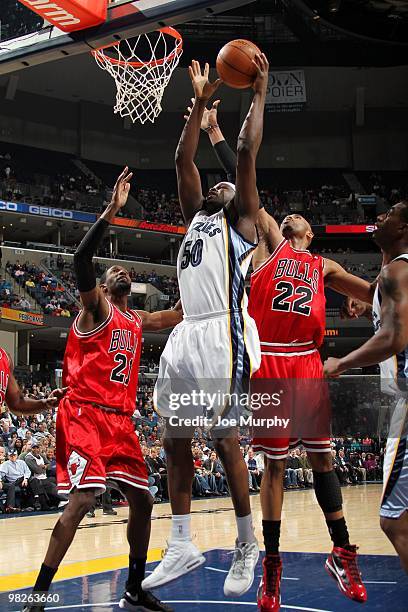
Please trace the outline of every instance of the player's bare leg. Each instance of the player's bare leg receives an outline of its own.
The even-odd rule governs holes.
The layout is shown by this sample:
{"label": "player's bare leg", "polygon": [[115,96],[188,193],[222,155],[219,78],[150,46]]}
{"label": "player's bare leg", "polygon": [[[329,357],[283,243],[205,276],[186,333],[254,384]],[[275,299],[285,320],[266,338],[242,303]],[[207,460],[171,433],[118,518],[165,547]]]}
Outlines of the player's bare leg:
{"label": "player's bare leg", "polygon": [[380,524],[381,528],[393,545],[400,558],[402,566],[406,573],[408,574],[408,510],[399,518],[395,519],[380,517]]}
{"label": "player's bare leg", "polygon": [[[229,488],[236,516],[239,517],[245,517],[251,514],[250,500],[249,495],[249,486],[247,468],[240,449],[237,437],[226,437],[219,439],[213,435],[214,446],[219,456],[225,470]],[[247,538],[250,537],[254,542],[254,538],[249,533],[242,536]],[[239,541],[248,541],[248,539],[242,539],[239,536]]]}
{"label": "player's bare leg", "polygon": [[[44,593],[48,592],[52,581],[63,559],[73,540],[80,522],[96,502],[96,489],[87,489],[85,490],[76,490],[70,495],[69,502],[57,522],[53,530],[44,562],[42,565],[35,584],[32,591]],[[45,609],[41,606],[27,606],[23,611],[30,612],[35,612]]]}
{"label": "player's bare leg", "polygon": [[[57,569],[64,557],[75,536],[78,527],[81,521],[89,510],[96,502],[96,489],[77,490],[70,495],[69,501],[62,514],[56,524],[52,533],[48,549],[45,558],[44,563],[47,567]],[[42,591],[48,589],[38,589]]]}
{"label": "player's bare leg", "polygon": [[142,490],[121,482],[121,490],[124,494],[129,504],[129,518],[127,528],[127,537],[129,544],[129,572],[124,593],[119,603],[120,609],[135,610],[155,610],[165,612],[171,610],[166,605],[161,603],[152,593],[143,590],[141,585],[144,579],[151,528],[151,516],[153,505],[153,498],[149,491]]}
{"label": "player's bare leg", "polygon": [[337,582],[340,591],[348,597],[356,601],[363,602],[367,601],[367,595],[357,563],[357,547],[350,544],[348,531],[342,508],[342,499],[340,483],[334,470],[330,452],[319,453],[315,452],[307,452],[313,471],[314,488],[317,500],[325,516],[330,535],[333,542],[333,549],[326,562],[326,570]]}
{"label": "player's bare leg", "polygon": [[191,536],[191,506],[192,484],[194,473],[193,461],[191,449],[191,436],[188,431],[183,432],[183,437],[173,437],[171,428],[166,427],[163,444],[166,455],[168,475],[168,489],[172,512],[172,532],[168,548],[162,561],[155,569],[152,574],[143,581],[143,589],[155,588],[178,578],[186,573],[195,569],[205,562],[205,558],[193,543]]}
{"label": "player's bare leg", "polygon": [[265,557],[263,563],[263,577],[258,589],[257,601],[261,612],[274,612],[280,609],[280,586],[282,571],[282,563],[279,553],[279,542],[284,489],[283,485],[286,459],[272,459],[265,456],[265,467],[262,479],[260,496],[262,511],[262,520],[265,549]]}
{"label": "player's bare leg", "polygon": [[191,448],[191,437],[182,437],[184,438],[171,437],[171,433],[166,429],[163,440],[163,444],[166,455],[168,475],[168,491],[173,515],[186,515],[190,513],[191,505],[192,487],[192,483],[194,475],[194,469]]}
{"label": "player's bare leg", "polygon": [[248,470],[240,450],[237,430],[222,431],[223,438],[217,436],[217,431],[212,432],[213,442],[225,470],[228,483],[235,511],[238,534],[235,546],[235,551],[230,570],[224,584],[224,595],[231,597],[238,597],[244,594],[252,585],[254,578],[254,572],[259,556],[259,547],[254,532],[249,495]]}

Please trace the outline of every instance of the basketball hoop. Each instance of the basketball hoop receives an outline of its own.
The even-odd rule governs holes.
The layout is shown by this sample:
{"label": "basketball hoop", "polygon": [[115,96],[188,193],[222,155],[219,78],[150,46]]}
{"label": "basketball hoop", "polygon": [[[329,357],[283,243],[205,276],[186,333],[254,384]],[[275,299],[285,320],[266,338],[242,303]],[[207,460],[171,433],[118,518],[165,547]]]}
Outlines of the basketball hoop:
{"label": "basketball hoop", "polygon": [[159,30],[140,35],[133,39],[114,42],[91,52],[100,68],[109,73],[115,81],[117,90],[116,101],[114,112],[119,114],[123,117],[129,117],[133,122],[140,121],[143,125],[147,120],[153,123],[162,110],[161,104],[164,92],[179,61],[183,51],[183,40],[181,34],[171,27],[166,27]]}

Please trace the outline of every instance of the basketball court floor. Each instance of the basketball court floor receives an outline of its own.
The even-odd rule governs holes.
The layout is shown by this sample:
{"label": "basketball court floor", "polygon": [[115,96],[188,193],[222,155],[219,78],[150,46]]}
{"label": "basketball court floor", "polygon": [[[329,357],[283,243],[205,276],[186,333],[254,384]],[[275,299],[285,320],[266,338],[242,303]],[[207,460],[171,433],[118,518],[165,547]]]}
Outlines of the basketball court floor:
{"label": "basketball court floor", "polygon": [[[116,609],[127,575],[126,507],[120,507],[116,517],[104,516],[98,511],[95,519],[84,519],[63,565],[58,573],[51,592],[53,601],[47,605],[47,610],[87,611],[108,612]],[[359,604],[347,600],[324,570],[324,562],[330,543],[325,523],[311,490],[293,490],[285,493],[281,545],[284,562],[282,589],[282,610],[333,612],[355,610]],[[230,498],[193,501],[192,526],[195,542],[205,554],[206,562],[202,567],[158,590],[159,596],[178,612],[227,612],[256,610],[256,591],[261,571],[261,560],[258,565],[255,582],[250,591],[237,601],[224,598],[222,587],[230,563],[235,534],[235,522]],[[343,488],[344,505],[352,541],[360,547],[360,566],[368,591],[368,602],[363,606],[366,611],[408,612],[408,579],[402,570],[393,548],[379,528],[378,510],[381,493],[381,485],[369,485]],[[1,555],[0,560],[0,611],[21,611],[24,596],[28,594],[44,555],[57,514],[30,515],[0,520]],[[160,560],[170,530],[170,504],[155,505],[148,571]],[[251,498],[258,539],[262,542],[259,494]]]}

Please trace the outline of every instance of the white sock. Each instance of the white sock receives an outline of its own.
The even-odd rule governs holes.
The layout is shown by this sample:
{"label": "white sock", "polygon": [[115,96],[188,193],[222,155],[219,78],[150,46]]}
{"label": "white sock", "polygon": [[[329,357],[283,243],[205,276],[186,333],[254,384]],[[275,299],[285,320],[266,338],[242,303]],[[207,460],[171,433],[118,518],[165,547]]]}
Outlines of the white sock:
{"label": "white sock", "polygon": [[172,515],[172,526],[171,541],[186,541],[191,540],[191,514],[187,514],[183,515]]}
{"label": "white sock", "polygon": [[238,532],[238,540],[241,544],[243,542],[247,543],[251,543],[256,541],[253,524],[252,517],[252,513],[246,516],[242,517],[235,516],[236,520]]}

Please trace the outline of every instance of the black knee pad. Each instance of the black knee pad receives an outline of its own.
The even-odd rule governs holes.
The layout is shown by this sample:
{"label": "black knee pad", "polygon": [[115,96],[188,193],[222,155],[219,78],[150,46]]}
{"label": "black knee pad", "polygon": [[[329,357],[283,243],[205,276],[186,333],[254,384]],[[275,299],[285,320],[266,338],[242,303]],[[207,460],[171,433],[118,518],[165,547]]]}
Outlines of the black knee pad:
{"label": "black knee pad", "polygon": [[340,511],[342,508],[342,496],[340,484],[337,476],[334,470],[327,472],[317,472],[313,471],[314,487],[317,500],[324,513],[331,513]]}

